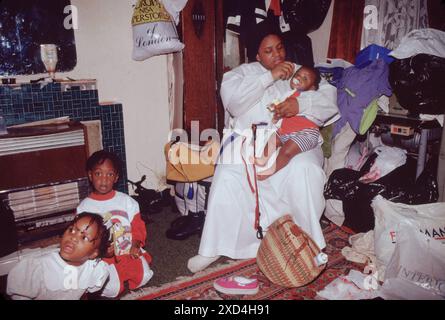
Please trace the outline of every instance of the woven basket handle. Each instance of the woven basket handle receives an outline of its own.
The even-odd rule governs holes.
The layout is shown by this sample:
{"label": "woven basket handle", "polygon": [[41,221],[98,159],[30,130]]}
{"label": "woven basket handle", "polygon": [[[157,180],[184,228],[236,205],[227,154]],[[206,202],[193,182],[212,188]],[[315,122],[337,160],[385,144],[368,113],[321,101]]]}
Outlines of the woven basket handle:
{"label": "woven basket handle", "polygon": [[[290,224],[290,228],[289,229],[292,234],[296,237],[298,237],[299,234],[303,234],[300,232],[300,228],[290,219],[285,219],[287,220],[280,221],[280,223],[276,225],[276,229],[279,229],[284,228],[284,225],[289,224]],[[299,254],[304,248],[304,243],[297,248],[296,249],[294,253],[297,254]],[[307,237],[305,237],[304,238],[307,242]],[[288,238],[289,236],[285,237]]]}
{"label": "woven basket handle", "polygon": [[[305,240],[314,256],[318,254],[319,250],[318,246],[314,243],[312,239],[308,237],[308,235],[297,225],[293,223],[290,229],[294,236],[297,236],[301,235]],[[303,244],[298,248],[296,250],[296,254],[299,254],[304,248],[304,244]]]}

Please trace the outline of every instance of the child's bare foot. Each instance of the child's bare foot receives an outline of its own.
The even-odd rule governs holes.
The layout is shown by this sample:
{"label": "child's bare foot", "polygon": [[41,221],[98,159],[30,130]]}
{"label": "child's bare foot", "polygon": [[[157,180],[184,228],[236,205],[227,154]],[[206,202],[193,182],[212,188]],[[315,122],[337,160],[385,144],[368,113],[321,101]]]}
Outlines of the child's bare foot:
{"label": "child's bare foot", "polygon": [[259,158],[254,158],[255,165],[262,167],[263,167],[267,164],[268,160],[269,159]]}
{"label": "child's bare foot", "polygon": [[273,174],[268,174],[270,175],[258,175],[257,178],[259,181],[263,181],[265,180]]}
{"label": "child's bare foot", "polygon": [[272,169],[268,169],[261,172],[257,173],[257,179],[260,181],[266,180],[266,179],[271,176],[276,172]]}

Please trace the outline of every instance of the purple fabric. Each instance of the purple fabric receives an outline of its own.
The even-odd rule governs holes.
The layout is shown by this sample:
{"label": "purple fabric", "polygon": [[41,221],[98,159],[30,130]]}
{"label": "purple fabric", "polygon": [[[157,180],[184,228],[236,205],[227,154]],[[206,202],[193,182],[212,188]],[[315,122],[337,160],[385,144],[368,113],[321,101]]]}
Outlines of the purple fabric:
{"label": "purple fabric", "polygon": [[[390,96],[392,92],[388,79],[389,68],[386,62],[382,59],[377,59],[363,69],[358,68],[353,66],[348,68],[343,71],[343,75],[337,85],[337,102],[341,117],[335,124],[333,130],[333,136],[340,132],[341,128],[348,122],[355,133],[359,133],[360,124],[364,109],[375,99],[383,95]],[[351,96],[347,91],[346,88],[355,94],[355,97]]]}

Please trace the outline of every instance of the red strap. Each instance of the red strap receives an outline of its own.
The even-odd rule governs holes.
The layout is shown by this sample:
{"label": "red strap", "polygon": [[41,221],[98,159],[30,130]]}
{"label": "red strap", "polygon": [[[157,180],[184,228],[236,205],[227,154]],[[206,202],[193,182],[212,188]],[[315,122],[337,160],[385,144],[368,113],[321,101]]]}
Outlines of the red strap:
{"label": "red strap", "polygon": [[[241,152],[241,157],[244,164],[246,173],[249,186],[253,194],[255,191],[255,190],[250,179],[250,176],[248,171],[247,164]],[[246,139],[246,137],[243,137],[242,145],[241,150],[243,150],[243,146]]]}
{"label": "red strap", "polygon": [[269,10],[273,11],[275,16],[281,16],[281,0],[271,0],[269,8]]}
{"label": "red strap", "polygon": [[258,187],[257,180],[256,169],[255,164],[253,164],[254,176],[255,188],[256,192],[255,193],[256,199],[255,218],[255,229],[261,231],[258,229],[261,229],[260,224],[260,217],[259,204]]}
{"label": "red strap", "polygon": [[[254,227],[256,231],[257,229],[257,237],[260,239],[264,238],[263,237],[262,233],[262,229],[260,225],[260,218],[259,203],[258,188],[256,172],[256,168],[254,163],[253,162],[254,180],[255,188],[252,184],[248,170],[246,162],[241,152],[241,157],[244,164],[248,182],[252,193],[255,193],[256,206],[255,209],[255,222]],[[243,137],[242,146],[243,146],[246,139],[246,137]],[[255,146],[254,147],[254,156],[255,154]],[[241,147],[242,151],[243,147]],[[255,144],[255,140],[254,143]]]}

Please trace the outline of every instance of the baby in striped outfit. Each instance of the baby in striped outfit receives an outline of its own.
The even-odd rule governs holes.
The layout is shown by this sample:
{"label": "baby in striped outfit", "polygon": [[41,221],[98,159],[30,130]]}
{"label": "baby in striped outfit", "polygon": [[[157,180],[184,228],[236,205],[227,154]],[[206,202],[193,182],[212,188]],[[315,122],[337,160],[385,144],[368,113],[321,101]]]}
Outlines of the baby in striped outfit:
{"label": "baby in striped outfit", "polygon": [[[283,118],[281,126],[269,139],[263,151],[261,157],[253,159],[256,165],[263,167],[267,164],[270,157],[277,148],[281,147],[274,165],[269,168],[258,173],[258,180],[264,180],[287,165],[294,156],[300,153],[314,148],[319,144],[320,138],[320,134],[318,126],[313,122],[307,118],[301,115],[296,115],[295,117]],[[320,75],[317,69],[307,66],[302,66],[296,72],[290,81],[290,85],[293,90],[292,96],[296,98],[304,91],[317,90],[320,82]],[[273,108],[268,107],[270,111],[274,111]]]}

